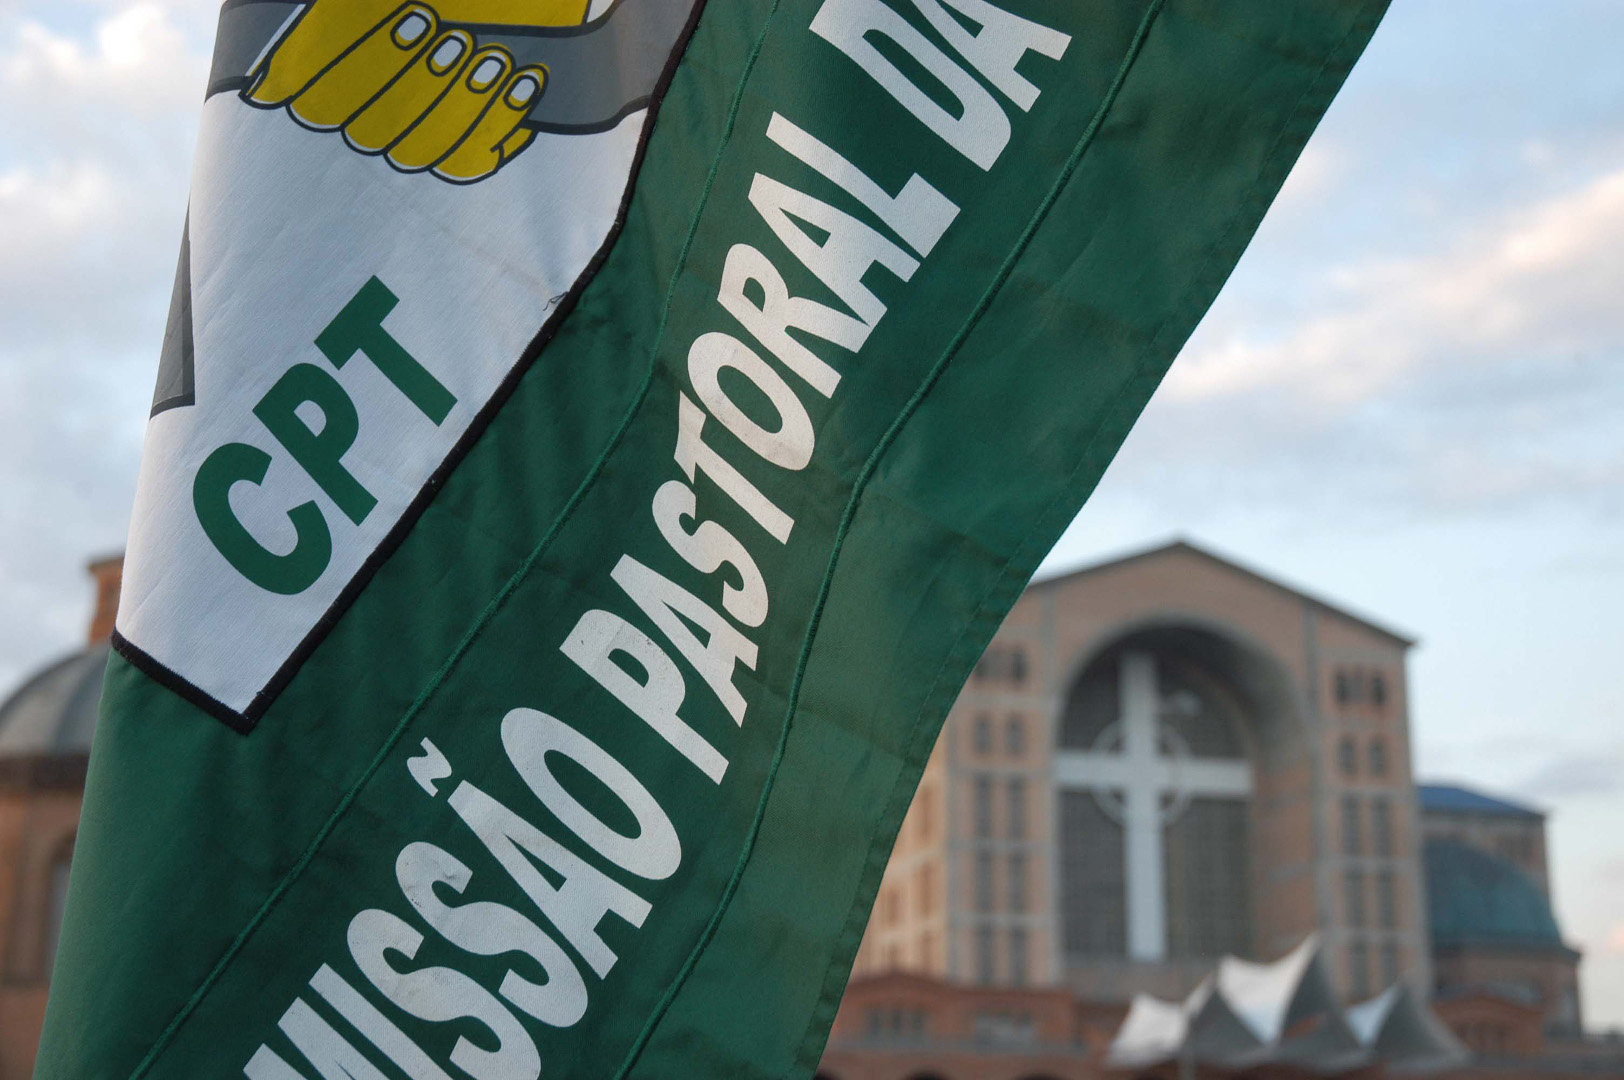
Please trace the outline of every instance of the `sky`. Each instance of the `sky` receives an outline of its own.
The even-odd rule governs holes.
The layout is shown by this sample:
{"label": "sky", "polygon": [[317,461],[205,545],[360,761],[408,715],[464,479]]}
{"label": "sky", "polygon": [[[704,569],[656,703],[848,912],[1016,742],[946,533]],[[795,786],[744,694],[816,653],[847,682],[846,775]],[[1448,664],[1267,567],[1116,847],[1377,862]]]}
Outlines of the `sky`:
{"label": "sky", "polygon": [[[1421,638],[1410,668],[1417,775],[1477,785],[1548,811],[1556,904],[1567,937],[1586,954],[1580,971],[1590,1027],[1624,1026],[1624,358],[1624,4],[1607,0],[1397,0],[1214,307],[1189,343],[1097,491],[1044,566],[1049,573],[1181,535]],[[33,667],[82,639],[92,596],[85,561],[122,547],[181,226],[217,0],[0,0],[0,492],[0,696]]]}

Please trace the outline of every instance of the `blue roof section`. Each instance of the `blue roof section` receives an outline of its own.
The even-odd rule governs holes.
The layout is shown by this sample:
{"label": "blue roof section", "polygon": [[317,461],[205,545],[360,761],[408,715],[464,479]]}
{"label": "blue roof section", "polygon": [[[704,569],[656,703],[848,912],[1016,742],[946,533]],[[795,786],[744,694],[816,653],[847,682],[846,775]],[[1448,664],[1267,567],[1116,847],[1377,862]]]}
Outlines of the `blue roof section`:
{"label": "blue roof section", "polygon": [[1534,881],[1509,861],[1457,842],[1437,839],[1425,842],[1423,855],[1431,933],[1434,946],[1505,948],[1570,953],[1563,941],[1549,902]]}
{"label": "blue roof section", "polygon": [[1543,818],[1545,813],[1532,807],[1491,796],[1461,786],[1441,784],[1419,784],[1417,790],[1422,810],[1426,812],[1455,813],[1474,813],[1492,815],[1539,818]]}

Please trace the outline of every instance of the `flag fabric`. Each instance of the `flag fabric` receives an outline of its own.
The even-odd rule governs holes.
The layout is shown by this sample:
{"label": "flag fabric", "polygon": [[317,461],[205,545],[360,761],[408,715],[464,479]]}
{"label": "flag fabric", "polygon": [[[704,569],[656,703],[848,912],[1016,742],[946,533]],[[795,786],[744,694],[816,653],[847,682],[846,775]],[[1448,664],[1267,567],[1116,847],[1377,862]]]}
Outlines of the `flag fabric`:
{"label": "flag fabric", "polygon": [[1088,494],[1223,282],[1381,17],[1384,0],[410,0],[228,0],[224,7],[131,530],[128,563],[37,1073],[44,1080],[238,1076],[259,1080],[809,1077],[818,1060],[899,825],[948,707],[1003,616]]}

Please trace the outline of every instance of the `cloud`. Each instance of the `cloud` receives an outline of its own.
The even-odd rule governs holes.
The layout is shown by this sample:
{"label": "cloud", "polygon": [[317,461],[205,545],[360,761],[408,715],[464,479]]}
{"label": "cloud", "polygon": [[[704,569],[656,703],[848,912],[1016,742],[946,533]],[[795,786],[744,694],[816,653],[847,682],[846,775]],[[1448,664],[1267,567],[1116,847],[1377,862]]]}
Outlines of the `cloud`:
{"label": "cloud", "polygon": [[1322,272],[1324,311],[1283,334],[1263,339],[1242,334],[1200,343],[1177,364],[1164,389],[1173,401],[1211,399],[1271,388],[1289,387],[1301,401],[1335,409],[1370,401],[1421,368],[1473,367],[1511,356],[1574,354],[1624,345],[1624,323],[1618,316],[1617,297],[1624,288],[1624,168],[1577,191],[1463,237],[1443,254],[1407,259],[1374,258]]}
{"label": "cloud", "polygon": [[[1427,517],[1527,513],[1555,507],[1624,521],[1624,443],[1614,435],[1624,398],[1617,362],[1624,346],[1624,166],[1529,207],[1439,218],[1441,235],[1425,254],[1407,256],[1344,244],[1359,256],[1339,264],[1247,262],[1178,360],[1113,469],[1120,489],[1181,508],[1188,524],[1199,525],[1204,515],[1268,505],[1313,520],[1354,510],[1364,528]],[[1302,201],[1311,205],[1327,171],[1346,172],[1352,166],[1318,164]],[[1326,195],[1317,213],[1334,214],[1334,195]]]}
{"label": "cloud", "polygon": [[0,230],[8,239],[0,258],[0,312],[10,344],[59,341],[63,326],[82,336],[78,347],[106,347],[129,341],[131,331],[164,305],[168,274],[154,268],[173,264],[206,65],[205,55],[167,9],[139,2],[107,13],[89,27],[87,40],[72,38],[32,20],[19,21],[0,40],[0,93],[8,103],[0,119]]}
{"label": "cloud", "polygon": [[193,58],[188,54],[184,35],[164,8],[154,3],[136,3],[98,22],[92,42],[86,43],[54,32],[37,21],[22,21],[13,49],[0,62],[0,76],[12,87],[39,96],[60,94],[64,89],[92,95],[123,108],[172,103],[181,88]]}
{"label": "cloud", "polygon": [[0,553],[0,693],[29,667],[82,636],[91,591],[82,571],[85,558],[121,546],[179,238],[208,54],[208,3],[160,4],[148,2],[7,6],[0,14],[0,203],[0,414]]}
{"label": "cloud", "polygon": [[1608,933],[1603,946],[1607,951],[1624,955],[1624,921],[1614,925]]}
{"label": "cloud", "polygon": [[8,99],[3,128],[8,141],[27,158],[137,158],[161,163],[169,158],[175,136],[188,134],[207,78],[208,47],[194,14],[148,1],[118,6],[91,19],[83,36],[73,36],[30,17],[0,22],[0,87]]}
{"label": "cloud", "polygon": [[1536,799],[1556,801],[1599,795],[1614,795],[1624,792],[1624,746],[1601,746],[1564,752],[1550,758],[1528,773],[1522,781],[1515,785],[1518,791]]}

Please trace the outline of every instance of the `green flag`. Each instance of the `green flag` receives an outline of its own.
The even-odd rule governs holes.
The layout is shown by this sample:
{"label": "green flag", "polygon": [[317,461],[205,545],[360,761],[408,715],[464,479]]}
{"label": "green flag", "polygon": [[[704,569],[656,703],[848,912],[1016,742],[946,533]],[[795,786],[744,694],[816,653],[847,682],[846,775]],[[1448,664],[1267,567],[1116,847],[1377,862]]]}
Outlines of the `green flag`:
{"label": "green flag", "polygon": [[1221,285],[1382,14],[1384,0],[426,0],[232,0],[225,4],[131,534],[125,585],[37,1074],[46,1080],[237,1076],[258,1080],[808,1077],[816,1065],[897,829],[947,709],[1002,617],[1089,492]]}

